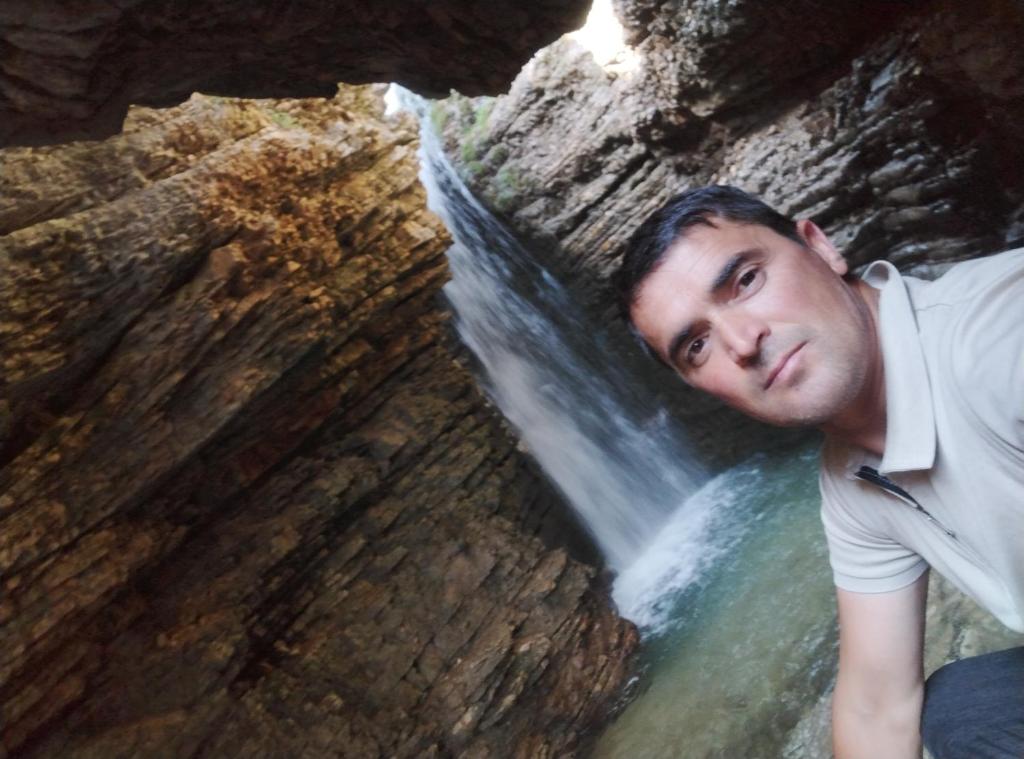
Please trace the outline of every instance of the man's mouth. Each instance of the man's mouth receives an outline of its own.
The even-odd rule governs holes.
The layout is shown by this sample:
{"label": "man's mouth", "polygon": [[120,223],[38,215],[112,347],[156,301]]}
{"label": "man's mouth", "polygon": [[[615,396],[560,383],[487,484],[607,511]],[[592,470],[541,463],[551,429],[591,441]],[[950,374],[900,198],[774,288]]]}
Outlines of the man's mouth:
{"label": "man's mouth", "polygon": [[770,373],[764,387],[765,390],[769,389],[775,381],[778,376],[783,370],[794,356],[803,348],[806,343],[800,342],[783,356],[774,367]]}

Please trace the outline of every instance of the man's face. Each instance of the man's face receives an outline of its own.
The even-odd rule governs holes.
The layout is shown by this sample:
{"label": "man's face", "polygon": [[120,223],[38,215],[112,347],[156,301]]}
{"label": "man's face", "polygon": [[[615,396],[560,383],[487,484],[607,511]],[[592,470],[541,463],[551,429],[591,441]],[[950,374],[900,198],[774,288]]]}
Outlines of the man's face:
{"label": "man's face", "polygon": [[864,388],[866,376],[878,349],[869,312],[861,295],[842,279],[847,265],[825,236],[811,221],[798,221],[798,230],[807,245],[802,246],[768,228],[713,218],[714,227],[699,225],[690,228],[666,252],[660,264],[641,283],[631,314],[634,324],[652,348],[690,384],[709,393],[753,417],[780,426],[824,424],[852,406]]}

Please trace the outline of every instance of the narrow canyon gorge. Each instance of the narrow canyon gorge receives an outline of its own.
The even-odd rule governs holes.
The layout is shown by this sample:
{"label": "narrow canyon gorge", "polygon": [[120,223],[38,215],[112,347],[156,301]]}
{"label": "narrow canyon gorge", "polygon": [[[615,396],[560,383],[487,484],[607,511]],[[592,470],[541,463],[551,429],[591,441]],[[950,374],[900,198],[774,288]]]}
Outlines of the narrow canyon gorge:
{"label": "narrow canyon gorge", "polygon": [[[952,263],[1022,245],[1024,233],[1024,8],[1012,0],[890,2],[614,1],[623,43],[603,59],[570,33],[585,23],[589,2],[406,2],[295,0],[198,4],[177,0],[14,1],[0,14],[0,757],[584,757],[635,693],[642,631],[612,599],[613,572],[593,533],[486,390],[474,355],[461,343],[446,295],[452,234],[428,207],[421,178],[419,125],[411,112],[385,113],[385,92],[392,81],[424,97],[423,118],[469,188],[581,305],[655,413],[679,422],[707,479],[763,451],[786,451],[807,443],[804,432],[772,430],[695,394],[635,347],[616,316],[608,281],[632,232],[653,209],[687,186],[726,182],[760,195],[787,215],[814,218],[856,268],[881,257],[921,276],[936,276]],[[936,581],[928,605],[928,667],[1011,640],[992,619],[946,583]],[[827,692],[785,724],[785,757],[828,756]],[[737,737],[713,756],[758,756],[761,744]],[[835,648],[828,637],[822,678],[832,678]]]}

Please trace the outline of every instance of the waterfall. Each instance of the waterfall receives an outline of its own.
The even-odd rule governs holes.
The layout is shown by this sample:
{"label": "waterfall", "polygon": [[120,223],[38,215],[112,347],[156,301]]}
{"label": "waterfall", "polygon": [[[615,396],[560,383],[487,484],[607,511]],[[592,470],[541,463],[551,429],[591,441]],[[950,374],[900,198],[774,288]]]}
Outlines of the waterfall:
{"label": "waterfall", "polygon": [[427,189],[429,208],[443,219],[455,242],[448,251],[451,279],[444,289],[459,337],[474,354],[482,371],[481,386],[518,432],[522,442],[573,507],[594,538],[611,568],[619,572],[632,564],[656,533],[708,476],[695,461],[683,435],[667,414],[635,390],[639,384],[616,359],[602,326],[586,315],[562,286],[470,193],[446,158],[427,118],[421,118],[421,180]]}

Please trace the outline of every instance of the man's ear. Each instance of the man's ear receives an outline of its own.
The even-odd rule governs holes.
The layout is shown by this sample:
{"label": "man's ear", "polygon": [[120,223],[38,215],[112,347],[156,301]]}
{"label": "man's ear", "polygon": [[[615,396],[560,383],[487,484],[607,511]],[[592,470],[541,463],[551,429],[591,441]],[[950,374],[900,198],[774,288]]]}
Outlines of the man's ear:
{"label": "man's ear", "polygon": [[812,221],[808,219],[801,219],[796,221],[797,232],[809,249],[813,251],[827,263],[832,270],[840,276],[844,276],[849,269],[846,261],[824,232]]}

